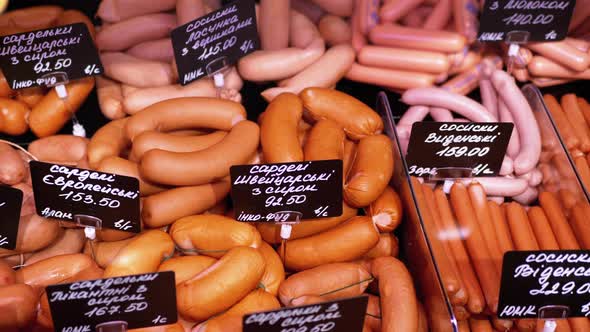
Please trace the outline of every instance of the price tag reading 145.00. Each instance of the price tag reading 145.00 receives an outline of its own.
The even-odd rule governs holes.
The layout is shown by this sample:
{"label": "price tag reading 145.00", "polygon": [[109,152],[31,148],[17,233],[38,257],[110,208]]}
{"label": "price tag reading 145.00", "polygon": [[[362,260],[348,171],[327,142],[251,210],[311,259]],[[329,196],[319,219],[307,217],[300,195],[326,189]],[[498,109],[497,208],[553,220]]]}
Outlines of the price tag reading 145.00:
{"label": "price tag reading 145.00", "polygon": [[70,221],[75,221],[77,216],[87,216],[99,219],[101,223],[101,227],[137,233],[140,231],[139,206],[139,184],[137,179],[129,177],[64,166],[33,161],[30,163],[37,214],[50,218],[55,218]]}

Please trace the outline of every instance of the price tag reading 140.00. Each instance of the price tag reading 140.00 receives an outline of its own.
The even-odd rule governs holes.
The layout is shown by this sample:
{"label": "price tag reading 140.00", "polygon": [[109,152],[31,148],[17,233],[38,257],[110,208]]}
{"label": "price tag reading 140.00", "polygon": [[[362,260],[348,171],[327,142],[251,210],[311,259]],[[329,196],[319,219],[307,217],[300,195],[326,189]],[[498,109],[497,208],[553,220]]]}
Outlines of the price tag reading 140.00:
{"label": "price tag reading 140.00", "polygon": [[99,219],[102,227],[136,233],[140,232],[139,206],[139,184],[136,178],[129,177],[46,163],[32,161],[30,165],[37,213],[43,217],[54,218],[70,221],[75,221],[77,216],[86,216]]}
{"label": "price tag reading 140.00", "polygon": [[96,48],[85,24],[81,23],[80,23],[0,37],[0,66],[12,89],[21,89],[39,85],[52,86],[63,82],[101,74],[103,70]]}

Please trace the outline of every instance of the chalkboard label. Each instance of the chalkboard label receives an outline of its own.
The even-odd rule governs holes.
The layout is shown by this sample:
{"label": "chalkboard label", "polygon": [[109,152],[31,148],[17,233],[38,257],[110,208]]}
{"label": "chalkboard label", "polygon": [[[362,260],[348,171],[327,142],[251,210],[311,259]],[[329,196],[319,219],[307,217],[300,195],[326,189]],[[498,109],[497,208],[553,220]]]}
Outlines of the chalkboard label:
{"label": "chalkboard label", "polygon": [[23,193],[21,190],[5,186],[0,186],[0,214],[3,218],[0,218],[0,248],[12,250],[16,249],[16,242],[23,197]]}
{"label": "chalkboard label", "polygon": [[248,222],[263,222],[288,221],[279,219],[289,214],[281,214],[282,211],[293,211],[301,213],[301,219],[308,219],[338,216],[342,215],[342,160],[326,160],[324,161],[310,161],[295,163],[285,163],[254,165],[237,165],[230,168],[231,182],[231,192],[234,205],[236,220]]}
{"label": "chalkboard label", "polygon": [[590,317],[590,251],[574,250],[561,251],[511,251],[504,254],[498,311],[499,317],[504,319],[523,318],[535,318],[549,306],[564,306],[569,309],[569,317]]}
{"label": "chalkboard label", "polygon": [[31,161],[30,166],[37,214],[44,217],[60,219],[68,221],[80,222],[84,225],[91,226],[95,223],[100,223],[102,228],[107,228],[136,233],[140,233],[140,220],[139,183],[136,178],[53,164]]}
{"label": "chalkboard label", "polygon": [[[513,123],[471,123],[431,122],[417,122],[413,124],[406,158],[410,175],[422,177],[436,176],[441,177],[497,176],[504,158],[513,127]],[[467,174],[454,171],[462,169],[467,170]]]}
{"label": "chalkboard label", "polygon": [[283,308],[279,310],[257,313],[244,316],[243,321],[243,332],[284,332],[288,331],[305,332],[320,332],[324,331],[335,332],[362,332],[368,300],[369,298],[365,296],[364,296],[304,306]]}
{"label": "chalkboard label", "polygon": [[0,64],[3,73],[12,89],[19,89],[37,86],[53,86],[69,81],[89,76],[99,75],[103,73],[103,68],[96,48],[89,33],[87,26],[82,23],[68,25],[0,37],[2,41],[0,52]]}
{"label": "chalkboard label", "polygon": [[[501,41],[516,42],[537,41],[558,41],[566,38],[568,28],[575,4],[575,0],[487,0],[480,18],[480,25],[478,35],[478,40],[486,42]],[[517,37],[510,36],[511,32]]]}
{"label": "chalkboard label", "polygon": [[255,0],[239,0],[173,30],[171,36],[180,84],[185,85],[206,75],[214,73],[227,66],[234,64],[242,57],[260,48],[260,43],[256,23]]}
{"label": "chalkboard label", "polygon": [[130,329],[172,324],[177,323],[176,293],[174,279],[174,272],[163,272],[75,282],[67,284],[53,285],[46,287],[47,294],[55,331],[95,331],[95,326],[104,322],[119,321],[125,321]]}

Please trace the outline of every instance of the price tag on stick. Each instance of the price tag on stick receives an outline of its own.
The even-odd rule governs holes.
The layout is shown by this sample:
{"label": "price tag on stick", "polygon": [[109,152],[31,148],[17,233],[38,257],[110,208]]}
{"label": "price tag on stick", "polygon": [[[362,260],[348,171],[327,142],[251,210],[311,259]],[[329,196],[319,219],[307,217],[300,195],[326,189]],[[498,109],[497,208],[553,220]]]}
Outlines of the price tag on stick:
{"label": "price tag on stick", "polygon": [[4,186],[0,186],[0,214],[3,218],[0,218],[0,248],[12,250],[16,249],[16,242],[23,197],[23,191],[13,188]]}
{"label": "price tag on stick", "polygon": [[[107,228],[136,233],[140,233],[140,224],[139,183],[136,178],[53,164],[31,161],[30,166],[37,214],[44,217],[60,219],[98,228]],[[92,220],[94,224],[85,224]]]}
{"label": "price tag on stick", "polygon": [[430,122],[417,122],[413,124],[406,158],[410,175],[422,177],[433,177],[446,178],[480,176],[497,176],[503,160],[513,128],[513,123],[470,123]]}
{"label": "price tag on stick", "polygon": [[368,296],[362,296],[353,298],[343,299],[337,301],[327,302],[304,306],[283,308],[279,310],[250,314],[243,317],[243,332],[283,332],[287,331],[306,332],[362,332],[368,300]]}
{"label": "price tag on stick", "polygon": [[56,86],[65,82],[89,76],[99,75],[103,73],[103,68],[96,48],[89,33],[87,26],[81,22],[68,25],[0,37],[2,41],[0,53],[0,66],[9,84],[12,89],[19,89],[37,86]]}
{"label": "price tag on stick", "polygon": [[295,211],[300,213],[301,219],[311,219],[338,216],[342,215],[342,160],[326,160],[324,161],[310,161],[295,163],[285,163],[254,165],[239,165],[230,167],[231,183],[231,192],[234,204],[236,220],[247,222],[280,222],[288,220],[276,220],[282,216],[289,217],[293,213],[282,213],[286,211]]}
{"label": "price tag on stick", "polygon": [[498,41],[508,41],[510,33],[517,33],[525,36],[520,42],[532,42],[555,41],[563,40],[567,34],[569,25],[575,4],[575,0],[561,0],[557,1],[543,0],[486,0],[480,20],[478,39],[485,42]]}
{"label": "price tag on stick", "polygon": [[96,326],[109,322],[126,323],[128,329],[132,329],[172,324],[177,322],[176,292],[174,280],[174,272],[163,272],[75,282],[74,283],[54,285],[46,287],[47,294],[55,331],[82,331],[91,332],[96,331]]}
{"label": "price tag on stick", "polygon": [[255,0],[239,0],[211,13],[177,28],[172,31],[171,36],[175,58],[179,75],[180,84],[185,85],[206,75],[212,75],[235,63],[242,57],[260,48],[260,43],[256,23]]}
{"label": "price tag on stick", "polygon": [[504,256],[502,267],[502,275],[499,300],[498,313],[499,318],[506,319],[529,318],[543,317],[547,318],[590,317],[590,251],[574,250],[561,251],[508,251]]}

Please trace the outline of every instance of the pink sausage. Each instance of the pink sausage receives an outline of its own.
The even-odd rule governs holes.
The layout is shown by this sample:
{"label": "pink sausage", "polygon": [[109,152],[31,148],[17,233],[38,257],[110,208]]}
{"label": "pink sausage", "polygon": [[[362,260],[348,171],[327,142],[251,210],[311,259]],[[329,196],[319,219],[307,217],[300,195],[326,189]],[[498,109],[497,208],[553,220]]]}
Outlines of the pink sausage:
{"label": "pink sausage", "polygon": [[395,22],[401,18],[405,16],[411,11],[417,7],[425,1],[423,0],[399,0],[392,2],[388,3],[381,7],[380,14],[379,12],[380,18],[383,22]]}
{"label": "pink sausage", "polygon": [[498,93],[512,114],[515,125],[518,129],[521,146],[520,152],[514,160],[514,168],[517,175],[526,173],[535,167],[539,160],[541,152],[541,141],[540,132],[532,110],[526,99],[516,84],[513,78],[503,71],[498,70],[493,73],[491,78],[492,82]]}
{"label": "pink sausage", "polygon": [[527,187],[527,189],[522,193],[518,195],[512,196],[512,199],[524,205],[528,205],[537,199],[538,195],[538,191],[536,188],[532,187]]}
{"label": "pink sausage", "polygon": [[451,17],[451,0],[439,0],[430,14],[424,23],[423,28],[429,30],[442,30],[446,26],[449,21]]}
{"label": "pink sausage", "polygon": [[144,59],[165,62],[171,62],[174,56],[171,39],[169,38],[162,38],[164,39],[153,40],[144,42],[136,45],[127,50],[127,53],[136,57]]}
{"label": "pink sausage", "polygon": [[435,121],[440,122],[452,122],[454,119],[452,114],[449,110],[445,108],[435,107],[430,107],[429,112],[431,116]]}
{"label": "pink sausage", "polygon": [[[484,188],[486,195],[491,196],[496,196],[513,197],[519,195],[523,193],[529,188],[526,180],[504,177],[478,177],[477,180]],[[467,185],[473,180],[471,179],[463,179],[460,181]]]}
{"label": "pink sausage", "polygon": [[378,21],[379,0],[359,0],[354,3],[358,6],[355,10],[355,12],[358,11],[359,19],[359,26],[360,30],[363,35],[367,35],[379,22]]}
{"label": "pink sausage", "polygon": [[101,51],[121,51],[143,42],[156,39],[167,37],[176,26],[176,16],[169,14],[151,14],[143,16],[135,17],[108,26],[102,29],[96,36],[96,44]]}
{"label": "pink sausage", "polygon": [[504,156],[501,167],[499,173],[500,176],[508,175],[512,174],[514,170],[513,160],[508,156]]}
{"label": "pink sausage", "polygon": [[422,121],[428,114],[430,108],[426,106],[416,105],[409,108],[400,119],[397,125],[399,127],[408,127],[410,130],[414,122]]}
{"label": "pink sausage", "polygon": [[[518,154],[520,150],[520,141],[517,126],[516,128],[516,124],[513,129],[507,149],[507,153],[511,158],[515,158]],[[499,113],[499,117],[501,122],[507,122],[514,123],[512,115],[510,111],[501,99],[498,102]]]}
{"label": "pink sausage", "polygon": [[457,113],[470,120],[476,122],[493,122],[497,121],[496,117],[488,112],[487,111],[484,106],[467,97],[454,94],[441,88],[429,87],[425,88],[417,88],[406,91],[402,96],[402,101],[409,105],[424,105],[445,108]]}
{"label": "pink sausage", "polygon": [[[355,10],[351,18],[351,23],[352,37],[351,44],[357,54],[367,43],[366,34],[363,33],[361,27],[361,15],[360,10]],[[362,0],[355,0],[355,7],[358,9]]]}
{"label": "pink sausage", "polygon": [[537,168],[535,168],[529,172],[522,175],[518,176],[518,178],[523,179],[527,181],[530,187],[535,187],[539,185],[540,185],[543,180],[543,173]]}
{"label": "pink sausage", "polygon": [[[483,105],[487,110],[497,118],[499,117],[498,110],[498,100],[496,92],[490,80],[488,79],[481,79],[479,82],[480,93]],[[501,116],[500,119],[501,121]]]}
{"label": "pink sausage", "polygon": [[324,12],[322,8],[308,0],[291,0],[291,5],[293,9],[307,16],[311,20],[316,24],[324,14]]}

